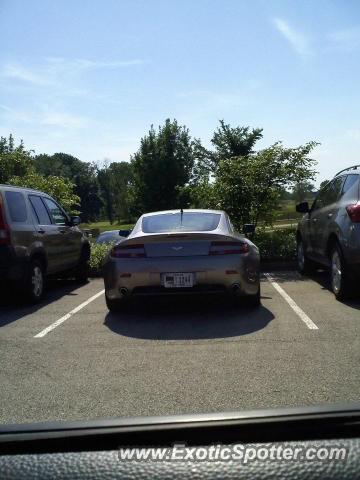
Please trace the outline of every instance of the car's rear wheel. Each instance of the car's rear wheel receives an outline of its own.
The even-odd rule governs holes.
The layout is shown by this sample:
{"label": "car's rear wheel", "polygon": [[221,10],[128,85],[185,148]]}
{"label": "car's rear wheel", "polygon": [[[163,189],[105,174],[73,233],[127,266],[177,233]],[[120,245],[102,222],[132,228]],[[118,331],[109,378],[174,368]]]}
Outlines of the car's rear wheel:
{"label": "car's rear wheel", "polygon": [[297,265],[299,273],[303,275],[309,275],[315,272],[317,267],[317,265],[306,256],[304,242],[300,238],[297,243]]}
{"label": "car's rear wheel", "polygon": [[38,259],[33,259],[30,264],[27,277],[25,281],[25,291],[26,299],[31,303],[36,303],[40,302],[43,297],[44,293],[45,283],[45,271],[43,263]]}
{"label": "car's rear wheel", "polygon": [[341,301],[351,297],[353,293],[353,288],[348,270],[340,245],[336,242],[333,246],[331,250],[330,259],[331,263],[330,267],[331,287],[334,294],[337,300]]}
{"label": "car's rear wheel", "polygon": [[90,268],[89,267],[90,252],[87,247],[83,247],[80,257],[78,265],[75,271],[75,280],[80,283],[87,282]]}
{"label": "car's rear wheel", "polygon": [[110,299],[105,295],[106,304],[109,311],[112,312],[119,312],[124,310],[126,305],[126,300],[122,299],[123,300],[115,299]]}
{"label": "car's rear wheel", "polygon": [[250,307],[257,307],[261,305],[261,295],[260,284],[257,293],[254,295],[249,295],[245,297],[245,304]]}

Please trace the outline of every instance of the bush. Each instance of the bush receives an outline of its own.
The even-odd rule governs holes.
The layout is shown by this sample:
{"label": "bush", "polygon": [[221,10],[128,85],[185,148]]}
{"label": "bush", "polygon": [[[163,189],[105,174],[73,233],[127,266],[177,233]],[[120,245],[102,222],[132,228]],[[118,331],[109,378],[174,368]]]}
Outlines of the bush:
{"label": "bush", "polygon": [[254,235],[253,242],[258,246],[261,257],[261,261],[275,261],[279,260],[290,261],[296,258],[296,228],[287,228],[285,229],[276,229],[271,231],[263,229],[258,229]]}
{"label": "bush", "polygon": [[109,250],[111,249],[115,242],[110,244],[101,244],[91,243],[91,252],[89,266],[90,264],[90,273],[93,275],[97,275],[101,274],[102,270],[103,263],[108,254]]}

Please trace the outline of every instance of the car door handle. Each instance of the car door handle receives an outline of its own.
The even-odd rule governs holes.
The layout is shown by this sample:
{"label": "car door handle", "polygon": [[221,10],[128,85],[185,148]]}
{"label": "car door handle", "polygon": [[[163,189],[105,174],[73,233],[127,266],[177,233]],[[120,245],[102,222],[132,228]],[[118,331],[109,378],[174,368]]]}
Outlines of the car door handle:
{"label": "car door handle", "polygon": [[58,231],[63,234],[67,233],[66,232],[66,229],[59,229]]}
{"label": "car door handle", "polygon": [[333,216],[333,213],[328,213],[327,217],[330,218]]}
{"label": "car door handle", "polygon": [[313,218],[313,222],[316,223],[318,219],[317,218]]}
{"label": "car door handle", "polygon": [[37,230],[39,232],[37,233],[44,234],[46,233],[44,229],[40,228]]}

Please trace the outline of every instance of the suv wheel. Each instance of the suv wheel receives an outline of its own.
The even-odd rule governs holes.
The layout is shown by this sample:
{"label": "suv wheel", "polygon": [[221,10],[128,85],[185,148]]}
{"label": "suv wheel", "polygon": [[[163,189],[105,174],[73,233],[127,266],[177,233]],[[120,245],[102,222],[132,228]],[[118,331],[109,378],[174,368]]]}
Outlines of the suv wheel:
{"label": "suv wheel", "polygon": [[32,303],[38,303],[42,299],[44,292],[45,281],[44,266],[40,260],[35,259],[31,261],[29,268],[28,276],[26,280],[25,289],[25,293],[28,300]]}
{"label": "suv wheel", "polygon": [[352,292],[351,284],[350,283],[346,264],[340,247],[336,242],[331,251],[331,267],[330,271],[331,279],[331,287],[334,294],[337,300],[344,300],[351,296]]}
{"label": "suv wheel", "polygon": [[257,293],[254,295],[249,295],[245,297],[245,305],[247,305],[249,307],[258,307],[261,305],[261,301],[260,284]]}
{"label": "suv wheel", "polygon": [[308,275],[315,272],[316,268],[316,264],[307,258],[305,251],[304,243],[303,243],[302,239],[299,239],[297,243],[297,263],[298,271],[303,275]]}
{"label": "suv wheel", "polygon": [[89,274],[89,258],[90,254],[88,249],[84,247],[81,252],[80,259],[75,271],[75,278],[77,282],[87,282]]}
{"label": "suv wheel", "polygon": [[117,313],[121,311],[126,309],[127,304],[126,300],[122,299],[110,299],[105,295],[106,304],[109,311],[112,312]]}

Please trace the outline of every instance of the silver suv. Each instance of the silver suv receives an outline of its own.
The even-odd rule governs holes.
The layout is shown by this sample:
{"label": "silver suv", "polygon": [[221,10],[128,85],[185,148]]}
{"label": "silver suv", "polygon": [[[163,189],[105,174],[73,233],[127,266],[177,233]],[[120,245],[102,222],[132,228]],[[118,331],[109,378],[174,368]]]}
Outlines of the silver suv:
{"label": "silver suv", "polygon": [[330,268],[332,290],[338,300],[344,300],[359,292],[360,268],[360,174],[359,170],[360,164],[341,171],[319,191],[317,196],[310,209],[308,202],[302,202],[296,206],[296,211],[306,213],[298,225],[297,234],[297,254],[299,271],[303,274],[308,274],[320,267],[326,267]]}
{"label": "silver suv", "polygon": [[43,297],[45,276],[68,273],[80,280],[85,280],[87,276],[87,267],[90,254],[90,248],[89,241],[77,226],[80,222],[80,217],[69,217],[58,203],[48,195],[39,191],[5,185],[0,185],[0,279],[22,291],[31,302],[38,302]]}

